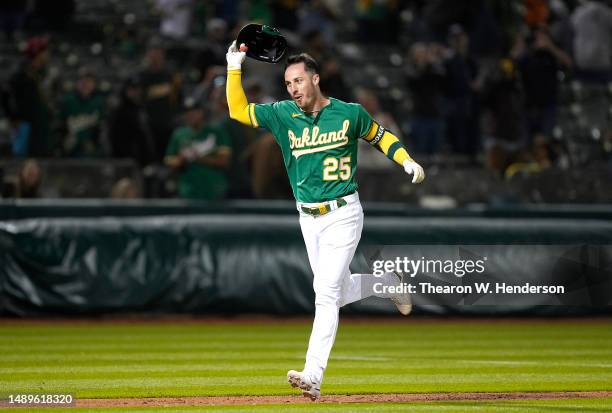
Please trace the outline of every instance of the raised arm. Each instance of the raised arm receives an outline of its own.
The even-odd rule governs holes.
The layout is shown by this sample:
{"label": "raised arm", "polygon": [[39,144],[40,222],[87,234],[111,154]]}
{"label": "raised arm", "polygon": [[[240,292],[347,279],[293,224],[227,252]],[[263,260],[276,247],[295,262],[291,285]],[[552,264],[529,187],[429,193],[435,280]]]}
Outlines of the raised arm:
{"label": "raised arm", "polygon": [[254,104],[249,104],[243,89],[241,79],[241,65],[245,58],[245,51],[239,51],[236,47],[236,42],[234,41],[229,48],[226,55],[227,65],[227,72],[226,93],[229,110],[229,114],[231,118],[243,124],[254,127],[258,127],[254,113]]}

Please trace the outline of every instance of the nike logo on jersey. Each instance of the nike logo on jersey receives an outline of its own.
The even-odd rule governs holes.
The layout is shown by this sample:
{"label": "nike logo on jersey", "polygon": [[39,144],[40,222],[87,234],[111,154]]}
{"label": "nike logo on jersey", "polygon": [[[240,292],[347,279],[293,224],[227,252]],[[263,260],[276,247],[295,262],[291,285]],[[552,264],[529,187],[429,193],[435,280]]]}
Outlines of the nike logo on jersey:
{"label": "nike logo on jersey", "polygon": [[305,154],[319,152],[339,147],[348,143],[349,137],[346,135],[351,122],[347,119],[343,121],[342,129],[336,131],[332,131],[320,133],[319,126],[314,126],[311,133],[310,128],[306,127],[302,130],[302,135],[298,138],[291,129],[288,132],[292,154],[296,159],[300,156]]}
{"label": "nike logo on jersey", "polygon": [[303,116],[303,114],[293,113],[291,115],[292,118],[300,117],[298,116]]}

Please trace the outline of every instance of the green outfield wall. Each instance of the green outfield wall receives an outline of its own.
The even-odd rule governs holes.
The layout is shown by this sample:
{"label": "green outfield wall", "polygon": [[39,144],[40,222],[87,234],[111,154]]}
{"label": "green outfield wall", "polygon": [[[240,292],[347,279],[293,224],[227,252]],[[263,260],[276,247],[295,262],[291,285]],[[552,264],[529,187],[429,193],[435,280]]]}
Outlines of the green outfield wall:
{"label": "green outfield wall", "polygon": [[[258,209],[257,213],[216,213],[181,215],[22,218],[0,221],[0,314],[17,316],[82,315],[117,313],[240,313],[303,314],[313,313],[312,275],[303,243],[296,214],[272,214]],[[612,221],[594,213],[594,218],[570,218],[458,216],[428,216],[423,213],[412,216],[402,213],[384,215],[367,213],[360,249],[352,265],[353,272],[365,271],[367,264],[363,251],[370,245],[510,245],[530,244],[612,246]],[[530,314],[589,313],[610,312],[604,297],[591,306],[579,305],[536,306],[528,305],[504,306],[433,305],[416,308],[418,312],[475,314],[492,313]],[[539,258],[524,249],[519,253],[502,248],[493,252],[505,261],[526,263]],[[367,302],[349,306],[346,311],[362,313],[385,313],[394,311],[393,306]],[[602,268],[610,268],[610,256],[599,251]],[[610,289],[610,282],[601,283],[595,289]]]}

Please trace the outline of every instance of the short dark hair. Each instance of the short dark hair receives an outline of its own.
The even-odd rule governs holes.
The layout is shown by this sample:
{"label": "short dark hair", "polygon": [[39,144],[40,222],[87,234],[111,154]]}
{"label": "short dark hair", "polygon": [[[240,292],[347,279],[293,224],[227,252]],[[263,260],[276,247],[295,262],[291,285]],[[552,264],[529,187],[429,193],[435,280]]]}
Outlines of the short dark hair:
{"label": "short dark hair", "polygon": [[306,53],[299,53],[301,54],[290,55],[286,60],[285,69],[293,64],[304,63],[305,69],[307,71],[317,74],[319,73],[319,66],[317,62],[313,57]]}

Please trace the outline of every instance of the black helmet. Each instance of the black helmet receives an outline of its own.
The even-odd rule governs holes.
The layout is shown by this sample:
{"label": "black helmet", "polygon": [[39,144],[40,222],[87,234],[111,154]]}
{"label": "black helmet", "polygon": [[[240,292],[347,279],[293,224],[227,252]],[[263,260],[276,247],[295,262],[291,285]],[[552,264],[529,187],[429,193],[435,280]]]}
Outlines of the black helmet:
{"label": "black helmet", "polygon": [[254,59],[269,63],[278,63],[284,55],[287,49],[287,42],[278,29],[270,26],[258,24],[248,24],[241,29],[237,37],[236,43],[236,47],[239,48],[241,44],[245,44],[248,48],[246,55]]}

